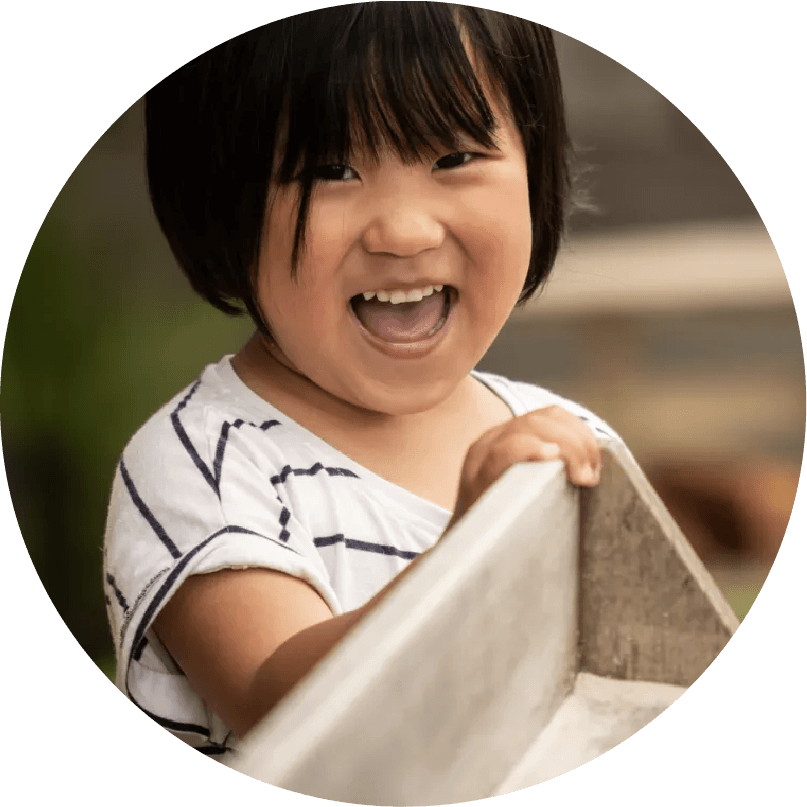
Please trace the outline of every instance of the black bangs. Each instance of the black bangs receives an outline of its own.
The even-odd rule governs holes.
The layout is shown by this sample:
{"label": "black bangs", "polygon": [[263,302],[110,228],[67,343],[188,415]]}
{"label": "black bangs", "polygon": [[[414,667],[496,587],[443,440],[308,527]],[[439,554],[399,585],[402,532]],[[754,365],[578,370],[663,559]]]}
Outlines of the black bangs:
{"label": "black bangs", "polygon": [[289,88],[285,107],[290,110],[285,158],[281,166],[280,181],[290,181],[299,165],[310,170],[326,160],[346,160],[354,147],[361,147],[369,157],[377,157],[381,148],[392,148],[404,162],[413,162],[434,147],[453,148],[463,134],[486,146],[491,146],[495,120],[456,26],[471,9],[458,9],[444,4],[388,2],[326,9],[289,19],[290,36]]}
{"label": "black bangs", "polygon": [[293,274],[303,248],[317,166],[349,163],[352,151],[371,159],[391,148],[406,164],[431,157],[439,150],[463,150],[468,139],[488,148],[495,146],[496,123],[490,101],[510,115],[526,150],[533,248],[521,302],[537,290],[551,271],[563,231],[569,196],[569,156],[559,72],[551,30],[519,18],[484,9],[432,2],[382,2],[345,5],[309,12],[254,29],[200,55],[154,87],[146,96],[146,157],[149,189],[155,214],[180,265],[196,291],[220,310],[235,313],[243,306],[266,333],[254,290],[265,217],[273,185],[294,183],[299,198],[291,267]]}
{"label": "black bangs", "polygon": [[283,107],[287,111],[285,144],[275,179],[280,183],[300,182],[300,198],[292,263],[295,268],[304,242],[314,170],[325,163],[349,163],[351,153],[358,148],[366,158],[377,160],[382,149],[391,149],[406,163],[412,163],[439,149],[457,149],[464,136],[486,147],[493,147],[496,121],[463,41],[463,32],[475,29],[472,9],[436,3],[385,2],[338,7],[300,15],[288,20],[288,88]]}

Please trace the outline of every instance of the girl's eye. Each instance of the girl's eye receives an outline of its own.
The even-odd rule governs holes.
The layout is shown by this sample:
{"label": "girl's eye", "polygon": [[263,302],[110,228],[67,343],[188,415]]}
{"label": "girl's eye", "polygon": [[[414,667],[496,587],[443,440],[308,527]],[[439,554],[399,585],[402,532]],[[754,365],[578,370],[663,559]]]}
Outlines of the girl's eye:
{"label": "girl's eye", "polygon": [[478,155],[468,152],[456,152],[443,157],[435,163],[435,167],[439,169],[452,169],[464,165],[473,161]]}
{"label": "girl's eye", "polygon": [[340,182],[358,178],[358,173],[349,166],[337,164],[325,165],[317,167],[314,171],[314,178],[321,181]]}

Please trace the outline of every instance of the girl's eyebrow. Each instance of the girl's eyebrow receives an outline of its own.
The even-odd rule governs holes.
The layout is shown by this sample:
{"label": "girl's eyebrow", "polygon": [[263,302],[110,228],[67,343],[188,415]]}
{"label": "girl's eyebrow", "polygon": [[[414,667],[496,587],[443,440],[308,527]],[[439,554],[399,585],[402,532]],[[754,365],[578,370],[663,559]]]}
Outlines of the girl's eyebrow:
{"label": "girl's eyebrow", "polygon": [[497,118],[494,125],[488,133],[490,144],[486,145],[467,132],[460,130],[455,131],[452,142],[448,144],[435,140],[428,148],[436,154],[444,152],[446,148],[450,148],[456,151],[471,151],[477,149],[487,149],[500,150],[499,135],[503,126]]}
{"label": "girl's eyebrow", "polygon": [[[490,133],[491,145],[485,145],[466,132],[460,131],[456,132],[452,143],[445,143],[437,140],[423,146],[419,158],[415,158],[415,163],[419,160],[430,160],[443,156],[448,152],[471,152],[481,150],[489,150],[500,151],[500,145],[497,135],[501,129],[501,125],[498,121]],[[335,152],[326,152],[321,162],[322,165],[350,164],[354,162],[360,162],[364,160],[377,161],[386,150],[397,151],[391,146],[385,146],[375,149],[354,141],[347,154],[340,156]]]}
{"label": "girl's eyebrow", "polygon": [[481,143],[469,135],[464,133],[460,133],[456,142],[456,147],[461,150],[482,149],[487,149],[500,150],[499,140],[497,136],[501,129],[501,125],[497,122],[489,134],[491,145],[486,145]]}

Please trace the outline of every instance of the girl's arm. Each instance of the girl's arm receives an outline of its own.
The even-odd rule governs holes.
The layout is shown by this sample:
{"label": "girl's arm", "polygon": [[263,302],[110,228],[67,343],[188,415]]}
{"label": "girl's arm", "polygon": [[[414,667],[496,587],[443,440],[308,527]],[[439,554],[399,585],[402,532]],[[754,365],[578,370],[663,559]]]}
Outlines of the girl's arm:
{"label": "girl's arm", "polygon": [[[153,623],[157,634],[204,702],[240,737],[283,698],[424,556],[420,556],[364,606],[336,617],[313,587],[301,579],[267,569],[226,570],[190,577],[164,607]],[[457,503],[449,528],[511,466],[520,462],[563,459],[569,480],[578,485],[595,485],[599,480],[600,453],[591,431],[578,419],[560,407],[549,407],[514,419],[485,433],[468,451],[462,472]]]}
{"label": "girl's arm", "polygon": [[260,568],[224,570],[190,577],[179,589],[154,620],[155,631],[185,674],[191,686],[236,735],[242,736],[279,702],[415,564],[422,555],[363,607],[335,617],[315,589],[302,580],[283,573]]}

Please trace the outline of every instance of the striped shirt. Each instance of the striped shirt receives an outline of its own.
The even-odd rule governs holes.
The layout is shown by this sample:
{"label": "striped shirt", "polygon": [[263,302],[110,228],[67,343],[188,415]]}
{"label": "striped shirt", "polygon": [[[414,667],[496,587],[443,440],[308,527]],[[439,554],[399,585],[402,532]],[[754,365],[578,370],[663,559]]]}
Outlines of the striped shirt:
{"label": "striped shirt", "polygon": [[[376,475],[345,456],[251,391],[236,375],[227,356],[205,369],[200,378],[164,406],[138,431],[123,451],[114,479],[104,543],[104,576],[108,616],[116,648],[116,685],[147,715],[201,752],[220,757],[232,746],[232,734],[195,692],[151,629],[155,616],[188,576],[227,568],[264,567],[304,579],[318,591],[335,615],[362,606],[418,555],[435,544],[451,516],[449,511]],[[587,410],[539,387],[478,372],[474,375],[508,405],[515,415],[557,403],[583,419],[597,433],[614,437],[612,430]]]}

